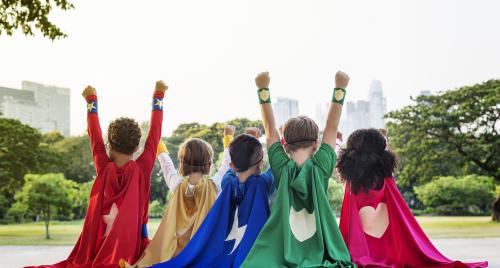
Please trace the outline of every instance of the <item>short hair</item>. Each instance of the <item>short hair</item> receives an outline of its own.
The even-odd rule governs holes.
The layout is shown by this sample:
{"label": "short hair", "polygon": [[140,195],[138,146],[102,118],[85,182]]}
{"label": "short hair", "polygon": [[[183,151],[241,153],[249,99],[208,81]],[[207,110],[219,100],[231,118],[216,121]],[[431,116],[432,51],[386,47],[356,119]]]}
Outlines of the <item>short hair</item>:
{"label": "short hair", "polygon": [[310,118],[306,116],[299,116],[297,117],[293,117],[286,121],[283,127],[283,136],[288,147],[292,151],[303,148],[307,148],[311,146],[315,142],[317,142],[319,133],[319,129],[316,123]]}
{"label": "short hair", "polygon": [[210,144],[203,140],[198,138],[191,138],[183,143],[180,147],[178,152],[179,166],[179,172],[182,176],[186,176],[192,173],[199,172],[205,175],[209,175],[213,156],[213,150]]}
{"label": "short hair", "polygon": [[360,129],[353,132],[348,139],[346,149],[341,149],[337,165],[337,169],[342,179],[350,184],[352,190],[355,194],[362,190],[367,192],[371,189],[379,190],[382,187],[385,179],[391,177],[398,166],[398,162],[395,154],[387,149],[387,140],[378,129]]}
{"label": "short hair", "polygon": [[246,171],[251,167],[255,165],[262,160],[263,154],[262,148],[262,144],[254,137],[250,135],[245,134],[241,134],[234,139],[229,146],[229,150],[231,161],[236,169],[238,169],[234,171],[241,172]]}
{"label": "short hair", "polygon": [[136,149],[139,145],[141,137],[141,130],[137,122],[133,119],[124,117],[121,117],[116,119],[111,122],[108,128],[108,142],[111,146],[112,150],[115,151],[126,154],[133,154]]}

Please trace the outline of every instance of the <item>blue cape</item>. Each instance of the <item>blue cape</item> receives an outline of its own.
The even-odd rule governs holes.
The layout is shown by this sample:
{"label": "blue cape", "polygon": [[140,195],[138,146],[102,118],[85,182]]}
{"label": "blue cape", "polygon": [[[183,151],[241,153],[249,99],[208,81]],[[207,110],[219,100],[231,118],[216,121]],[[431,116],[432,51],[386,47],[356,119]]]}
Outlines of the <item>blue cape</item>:
{"label": "blue cape", "polygon": [[151,267],[201,267],[205,268],[216,267],[239,267],[246,257],[261,229],[270,215],[269,199],[274,189],[274,180],[271,170],[259,175],[250,176],[245,183],[240,183],[234,171],[230,170],[225,175],[222,182],[222,191],[204,221],[190,241],[177,257],[165,262],[157,264]]}

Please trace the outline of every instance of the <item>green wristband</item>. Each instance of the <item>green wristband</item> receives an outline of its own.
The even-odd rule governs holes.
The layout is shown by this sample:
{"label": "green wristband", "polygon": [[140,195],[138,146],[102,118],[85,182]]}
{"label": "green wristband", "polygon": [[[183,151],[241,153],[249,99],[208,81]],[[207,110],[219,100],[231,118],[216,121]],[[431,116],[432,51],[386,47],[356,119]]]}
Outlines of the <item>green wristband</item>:
{"label": "green wristband", "polygon": [[342,105],[344,104],[345,94],[346,96],[346,90],[342,88],[334,88],[334,90],[332,98],[332,102],[338,103]]}
{"label": "green wristband", "polygon": [[271,103],[270,93],[268,88],[262,88],[258,90],[259,104]]}

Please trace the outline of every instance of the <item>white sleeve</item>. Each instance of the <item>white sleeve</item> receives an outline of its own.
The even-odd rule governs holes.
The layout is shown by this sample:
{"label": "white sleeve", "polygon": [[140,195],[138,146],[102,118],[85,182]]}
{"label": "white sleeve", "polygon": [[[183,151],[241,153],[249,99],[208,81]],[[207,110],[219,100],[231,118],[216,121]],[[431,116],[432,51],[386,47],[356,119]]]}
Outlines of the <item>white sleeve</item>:
{"label": "white sleeve", "polygon": [[221,185],[224,174],[229,170],[229,164],[231,160],[229,152],[229,148],[225,148],[223,154],[223,158],[219,167],[216,173],[210,178],[215,184],[217,188],[218,192],[222,191],[221,190]]}
{"label": "white sleeve", "polygon": [[173,162],[172,161],[168,153],[164,152],[157,156],[158,157],[165,181],[169,190],[173,192],[180,183],[181,183],[182,179],[178,174]]}

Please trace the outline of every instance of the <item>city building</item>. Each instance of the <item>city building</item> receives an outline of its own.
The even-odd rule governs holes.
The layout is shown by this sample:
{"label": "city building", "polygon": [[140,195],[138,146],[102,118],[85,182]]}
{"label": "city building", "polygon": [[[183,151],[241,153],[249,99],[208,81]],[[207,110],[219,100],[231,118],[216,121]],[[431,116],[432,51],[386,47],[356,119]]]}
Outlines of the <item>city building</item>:
{"label": "city building", "polygon": [[344,113],[341,120],[339,128],[344,135],[344,143],[348,136],[354,131],[361,128],[383,128],[385,125],[385,121],[384,116],[386,112],[386,100],[383,94],[383,89],[381,81],[374,80],[370,85],[368,96],[368,100],[359,100],[355,102],[351,101],[347,101],[344,106]]}
{"label": "city building", "polygon": [[379,80],[373,80],[370,86],[368,99],[369,103],[370,127],[381,128],[385,126],[384,116],[386,112],[386,101],[383,95],[382,84]]}
{"label": "city building", "polygon": [[22,81],[22,89],[17,89],[0,87],[0,112],[4,117],[9,118],[17,119],[23,123],[37,129],[43,133],[54,131],[58,131],[68,137],[70,133],[70,90],[66,88],[45,85],[27,81]]}
{"label": "city building", "polygon": [[282,125],[290,118],[299,115],[298,101],[293,99],[282,97],[278,97],[276,102],[275,102],[273,106],[276,123],[278,127]]}
{"label": "city building", "polygon": [[328,102],[324,102],[326,103],[321,103],[316,105],[315,114],[315,120],[321,132],[324,128],[326,126],[326,122],[330,106],[330,103]]}

